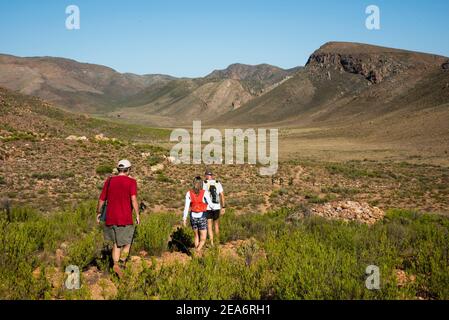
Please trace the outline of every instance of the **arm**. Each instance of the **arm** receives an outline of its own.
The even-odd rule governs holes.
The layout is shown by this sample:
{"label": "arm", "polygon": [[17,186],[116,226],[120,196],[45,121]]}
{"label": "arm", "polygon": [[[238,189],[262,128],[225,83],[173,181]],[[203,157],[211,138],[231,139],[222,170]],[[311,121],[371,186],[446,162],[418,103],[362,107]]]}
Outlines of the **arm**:
{"label": "arm", "polygon": [[105,202],[106,201],[104,201],[100,199],[99,199],[96,212],[97,212],[97,216],[96,217],[97,223],[100,223],[101,211],[102,208]]}
{"label": "arm", "polygon": [[226,207],[225,202],[225,197],[223,192],[221,193],[220,194],[220,203],[222,208],[225,208]]}
{"label": "arm", "polygon": [[107,185],[108,181],[107,179],[104,183],[103,188],[98,201],[96,213],[96,217],[97,223],[100,223],[101,211],[106,201]]}
{"label": "arm", "polygon": [[183,222],[184,226],[186,225],[187,215],[188,217],[191,201],[190,196],[188,192],[187,192],[185,200],[185,205],[183,215]]}
{"label": "arm", "polygon": [[[211,200],[210,194],[207,190],[204,194],[204,198],[203,200],[206,204],[210,205],[212,202],[212,198]],[[209,205],[208,208],[209,209],[210,209]]]}
{"label": "arm", "polygon": [[223,214],[225,213],[226,204],[225,206],[225,199],[224,192],[221,192],[220,195],[221,212],[221,214]]}
{"label": "arm", "polygon": [[226,205],[224,193],[223,187],[221,183],[220,182],[219,189],[220,204],[221,208],[221,214],[224,214],[225,212]]}
{"label": "arm", "polygon": [[134,194],[132,197],[131,195],[131,200],[133,208],[136,213],[136,219],[138,226],[140,223],[140,218],[139,207],[136,194],[135,196]]}

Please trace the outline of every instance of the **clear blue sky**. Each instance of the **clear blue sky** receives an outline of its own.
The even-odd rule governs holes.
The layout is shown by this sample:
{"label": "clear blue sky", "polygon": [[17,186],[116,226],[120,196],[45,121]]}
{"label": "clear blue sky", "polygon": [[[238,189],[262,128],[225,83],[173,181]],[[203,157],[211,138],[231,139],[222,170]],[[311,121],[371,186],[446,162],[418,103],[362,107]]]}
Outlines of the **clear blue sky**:
{"label": "clear blue sky", "polygon": [[[109,66],[121,72],[170,74],[176,76],[203,76],[215,69],[220,69],[236,62],[251,64],[267,63],[287,68],[305,64],[309,55],[326,41],[353,41],[434,53],[449,56],[449,0],[370,0],[324,0],[320,1],[282,0],[54,0],[0,0],[0,52],[22,56],[56,56]],[[371,4],[379,5],[381,12],[381,31],[370,31],[365,28],[365,8]],[[65,8],[72,4],[79,6],[81,13],[81,30],[70,31],[65,28]]]}

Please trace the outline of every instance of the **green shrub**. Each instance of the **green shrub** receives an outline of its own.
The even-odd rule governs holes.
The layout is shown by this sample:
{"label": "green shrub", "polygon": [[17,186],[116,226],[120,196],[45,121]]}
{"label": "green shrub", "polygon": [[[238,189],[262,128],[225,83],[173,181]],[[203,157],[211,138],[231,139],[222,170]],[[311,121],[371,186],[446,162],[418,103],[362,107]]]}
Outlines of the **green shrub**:
{"label": "green shrub", "polygon": [[110,174],[112,173],[114,168],[110,165],[106,164],[101,164],[103,165],[99,165],[96,169],[96,173],[99,175],[103,175]]}
{"label": "green shrub", "polygon": [[[388,210],[384,220],[371,226],[358,223],[348,223],[327,220],[317,217],[308,217],[301,219],[287,219],[290,213],[287,209],[261,214],[237,215],[229,209],[221,220],[221,241],[226,242],[234,240],[247,240],[239,247],[235,248],[236,255],[223,255],[218,248],[206,249],[203,258],[193,258],[183,263],[157,265],[154,258],[150,267],[144,265],[142,272],[134,273],[128,268],[124,279],[120,281],[117,298],[124,299],[380,299],[415,299],[419,297],[438,299],[449,299],[449,221],[447,217],[401,210]],[[9,220],[3,215],[0,220],[0,299],[52,299],[51,287],[46,279],[46,266],[52,266],[52,262],[42,258],[54,253],[63,241],[67,246],[65,264],[77,264],[81,269],[93,263],[102,262],[101,270],[107,270],[107,262],[101,258],[102,234],[95,222],[95,202],[87,202],[76,207],[46,215],[42,215],[31,209],[13,208]],[[158,213],[143,217],[141,224],[137,229],[133,250],[145,250],[151,255],[159,255],[169,249],[180,249],[175,243],[169,248],[170,235],[187,243],[193,239],[190,228],[179,228],[173,232],[180,219],[179,215]],[[381,289],[372,291],[365,288],[366,268],[370,265],[380,266]],[[395,276],[398,269],[413,276],[417,279],[399,287]],[[84,289],[75,293],[62,293],[62,297],[68,299],[90,298],[88,290]]]}
{"label": "green shrub", "polygon": [[75,265],[82,269],[88,266],[94,262],[99,256],[101,251],[102,245],[102,236],[98,230],[96,229],[84,236],[79,240],[74,242],[69,246],[68,251],[68,259],[67,263],[70,264]]}
{"label": "green shrub", "polygon": [[137,228],[134,244],[136,250],[144,250],[153,255],[159,255],[168,249],[169,238],[175,224],[180,221],[180,217],[173,214],[163,213],[153,213],[148,216],[143,218],[140,225]]}
{"label": "green shrub", "polygon": [[159,182],[165,183],[169,183],[173,182],[172,179],[171,179],[164,174],[163,172],[159,172],[156,177],[156,180]]}
{"label": "green shrub", "polygon": [[156,165],[164,161],[164,158],[160,155],[151,155],[148,159],[148,163],[151,167],[152,166]]}
{"label": "green shrub", "polygon": [[48,172],[45,172],[41,173],[34,173],[32,174],[32,178],[40,180],[50,180],[59,178],[59,176],[57,174]]}

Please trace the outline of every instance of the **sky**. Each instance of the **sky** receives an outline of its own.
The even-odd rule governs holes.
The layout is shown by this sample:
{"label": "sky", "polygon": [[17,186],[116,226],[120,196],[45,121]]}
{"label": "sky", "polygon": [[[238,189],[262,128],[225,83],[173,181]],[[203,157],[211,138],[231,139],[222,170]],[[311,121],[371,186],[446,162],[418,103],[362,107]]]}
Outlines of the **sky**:
{"label": "sky", "polygon": [[[311,53],[328,41],[351,41],[425,52],[449,56],[449,0],[323,0],[319,1],[287,0],[68,0],[0,0],[0,53],[22,56],[49,56],[70,58],[78,61],[106,65],[120,72],[130,72],[138,74],[168,74],[180,77],[195,77],[204,76],[216,69],[222,69],[233,63],[257,64],[266,63],[286,68],[304,65]],[[368,16],[365,11],[368,5],[377,5],[380,10],[380,30],[368,30],[364,24]],[[66,8],[70,5],[77,5],[80,11],[80,30],[70,30],[66,29]]]}

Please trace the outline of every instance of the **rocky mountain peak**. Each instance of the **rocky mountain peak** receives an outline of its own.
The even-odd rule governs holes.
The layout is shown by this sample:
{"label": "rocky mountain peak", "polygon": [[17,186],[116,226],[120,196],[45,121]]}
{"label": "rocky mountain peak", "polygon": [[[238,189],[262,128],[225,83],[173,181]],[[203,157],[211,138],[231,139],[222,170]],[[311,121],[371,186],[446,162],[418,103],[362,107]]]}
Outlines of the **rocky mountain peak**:
{"label": "rocky mountain peak", "polygon": [[396,75],[429,68],[441,64],[443,57],[427,54],[362,44],[355,43],[335,42],[329,42],[313,53],[310,57],[306,65],[310,69],[332,69],[364,76],[370,83],[377,84],[382,82],[386,79]]}

